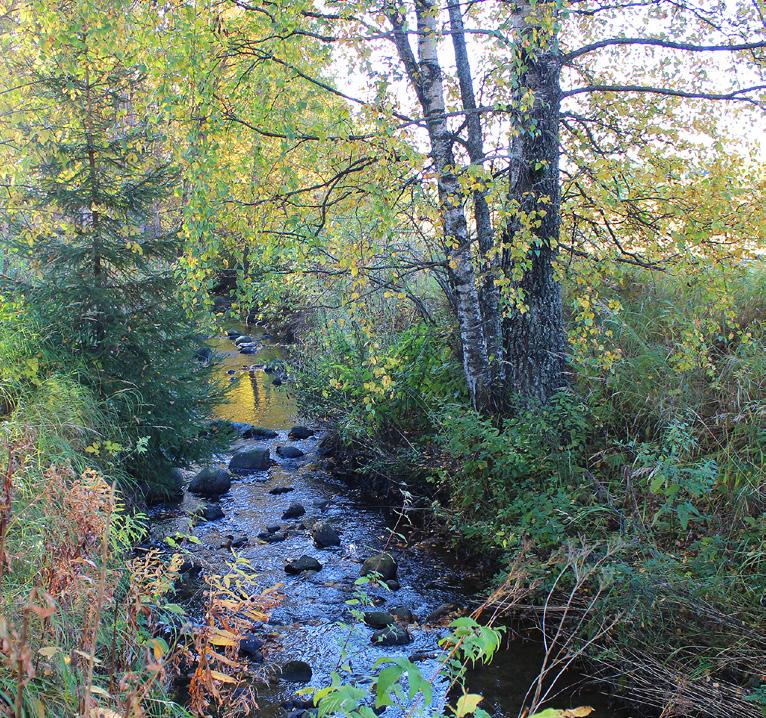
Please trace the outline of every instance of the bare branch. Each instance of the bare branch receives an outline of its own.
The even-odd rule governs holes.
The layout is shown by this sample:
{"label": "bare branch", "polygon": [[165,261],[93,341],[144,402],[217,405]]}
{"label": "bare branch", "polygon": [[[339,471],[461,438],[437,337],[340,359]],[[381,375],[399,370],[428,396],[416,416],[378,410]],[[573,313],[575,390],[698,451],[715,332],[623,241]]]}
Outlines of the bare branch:
{"label": "bare branch", "polygon": [[699,45],[665,40],[658,38],[609,38],[587,45],[563,55],[561,63],[567,63],[585,54],[610,46],[638,45],[694,52],[740,51],[766,48],[766,40],[757,42],[737,44],[705,45]]}
{"label": "bare branch", "polygon": [[717,93],[685,90],[639,85],[591,85],[589,86],[562,91],[561,98],[563,99],[581,94],[601,92],[630,93],[644,93],[692,99],[738,101],[758,105],[762,105],[763,101],[746,95],[754,92],[766,90],[766,85],[760,85],[736,90],[726,93]]}

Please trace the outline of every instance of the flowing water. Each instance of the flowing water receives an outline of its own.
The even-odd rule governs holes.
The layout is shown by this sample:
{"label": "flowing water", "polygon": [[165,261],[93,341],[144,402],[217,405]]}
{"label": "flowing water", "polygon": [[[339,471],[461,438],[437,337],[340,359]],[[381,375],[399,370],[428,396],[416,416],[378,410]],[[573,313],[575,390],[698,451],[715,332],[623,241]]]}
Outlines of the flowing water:
{"label": "flowing water", "polygon": [[[214,340],[211,345],[221,357],[221,380],[235,383],[226,403],[220,407],[220,418],[277,430],[278,436],[269,441],[240,439],[216,461],[225,466],[236,449],[267,446],[275,465],[267,470],[235,478],[231,490],[219,499],[225,518],[189,527],[187,515],[199,501],[188,495],[180,508],[155,514],[154,538],[192,530],[200,541],[194,556],[212,573],[222,573],[233,556],[227,545],[233,537],[246,537],[247,543],[236,551],[256,569],[259,588],[281,585],[282,600],[267,623],[253,628],[264,644],[265,664],[253,664],[254,672],[262,674],[258,682],[258,700],[261,716],[283,716],[294,704],[295,692],[305,685],[283,681],[263,668],[294,660],[306,661],[312,668],[311,686],[325,686],[336,671],[353,684],[364,685],[376,660],[404,654],[417,661],[424,675],[433,678],[436,701],[429,712],[438,712],[446,700],[444,683],[437,677],[437,641],[447,633],[443,619],[428,616],[446,605],[461,608],[472,607],[480,600],[466,589],[464,573],[447,551],[428,545],[405,546],[400,537],[392,532],[389,514],[381,507],[371,506],[328,471],[328,463],[316,455],[320,434],[301,441],[289,441],[286,430],[299,420],[289,382],[277,387],[262,366],[280,357],[279,347],[249,332],[264,348],[254,355],[241,355],[227,337]],[[382,647],[371,644],[372,629],[354,620],[348,601],[353,598],[362,560],[384,548],[396,558],[401,587],[393,592],[381,587],[364,587],[369,599],[382,610],[399,605],[411,610],[416,620],[407,627],[413,642],[402,646]],[[492,665],[472,671],[470,688],[486,696],[482,706],[494,715],[514,718],[531,679],[536,675],[541,656],[539,645],[518,640],[507,645]],[[555,703],[560,707],[586,704],[596,706],[595,718],[618,716],[599,693],[575,694],[571,688]],[[341,546],[328,549],[316,549],[308,529],[316,519],[329,520],[340,535]],[[315,558],[323,565],[319,572],[294,576],[285,574],[285,561],[305,554]],[[256,535],[274,524],[287,531],[287,538],[279,543],[263,543]],[[284,511],[294,501],[305,506],[306,515],[294,520],[281,519]],[[306,455],[290,460],[279,457],[276,448],[287,445],[298,446]],[[279,495],[268,493],[278,485],[292,490]],[[393,717],[398,712],[389,708],[384,715]]]}

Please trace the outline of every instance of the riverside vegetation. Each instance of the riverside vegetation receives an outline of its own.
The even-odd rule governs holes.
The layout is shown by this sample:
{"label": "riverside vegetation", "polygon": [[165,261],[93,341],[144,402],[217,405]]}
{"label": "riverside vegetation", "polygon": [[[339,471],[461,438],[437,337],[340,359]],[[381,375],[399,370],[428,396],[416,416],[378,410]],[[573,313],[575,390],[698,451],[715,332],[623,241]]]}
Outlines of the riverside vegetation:
{"label": "riverside vegetation", "polygon": [[[451,687],[446,714],[487,718],[467,669],[492,661],[508,625],[540,638],[545,656],[520,714],[549,718],[590,715],[590,707],[560,708],[555,695],[562,675],[577,665],[642,716],[766,716],[766,520],[766,288],[763,191],[764,15],[758,2],[692,3],[685,0],[467,2],[331,0],[220,1],[0,0],[0,711],[21,716],[236,716],[259,710],[242,647],[251,625],[266,622],[279,599],[274,588],[256,587],[253,568],[239,557],[202,577],[205,602],[186,606],[181,597],[194,569],[195,535],[169,536],[161,546],[149,543],[146,504],[182,500],[187,470],[205,466],[237,436],[213,416],[227,393],[206,340],[221,331],[215,313],[297,339],[277,380],[296,394],[304,415],[323,423],[337,471],[397,508],[397,540],[428,531],[487,569],[480,609],[453,622],[442,642],[441,676]],[[338,674],[306,699],[318,717],[428,712],[431,687],[415,662],[394,655],[373,667],[372,691]],[[352,606],[366,603],[373,576],[361,578]]]}

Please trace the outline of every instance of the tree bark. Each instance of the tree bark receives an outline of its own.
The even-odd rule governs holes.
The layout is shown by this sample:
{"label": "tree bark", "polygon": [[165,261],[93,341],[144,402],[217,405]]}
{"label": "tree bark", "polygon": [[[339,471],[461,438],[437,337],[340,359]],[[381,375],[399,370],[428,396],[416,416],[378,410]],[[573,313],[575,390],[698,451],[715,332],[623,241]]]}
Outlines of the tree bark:
{"label": "tree bark", "polygon": [[[495,250],[495,237],[489,205],[484,190],[478,189],[473,192],[474,218],[481,259],[481,278],[479,296],[492,377],[493,404],[498,407],[504,403],[506,365],[503,344],[500,294],[496,280],[499,270],[499,256]],[[456,69],[463,107],[466,112],[467,139],[466,146],[471,164],[483,170],[485,159],[482,123],[477,107],[460,3],[456,0],[448,5],[451,35],[456,62]]]}
{"label": "tree bark", "polygon": [[[509,201],[520,209],[519,215],[506,230],[508,243],[529,240],[528,230],[523,228],[523,217],[533,214],[539,223],[532,230],[531,245],[522,268],[524,276],[514,284],[524,303],[524,310],[516,310],[504,323],[511,389],[527,404],[547,402],[556,391],[566,385],[566,339],[562,311],[561,287],[555,275],[555,263],[560,226],[559,129],[560,85],[560,57],[555,35],[544,46],[521,52],[522,70],[520,93],[527,89],[534,93],[534,102],[530,109],[519,114],[515,123],[518,132],[511,143]],[[529,19],[533,13],[531,3],[519,4],[519,26],[522,37],[531,34],[536,26]],[[512,274],[515,267],[506,267]]]}
{"label": "tree bark", "polygon": [[456,313],[460,334],[464,373],[473,406],[481,412],[489,412],[492,404],[491,378],[487,347],[461,187],[455,171],[455,160],[452,147],[453,139],[446,119],[442,73],[437,52],[436,10],[432,0],[415,0],[418,35],[418,60],[414,55],[407,36],[404,18],[396,8],[389,7],[387,13],[392,26],[397,51],[424,112],[437,181],[448,273],[456,301]]}

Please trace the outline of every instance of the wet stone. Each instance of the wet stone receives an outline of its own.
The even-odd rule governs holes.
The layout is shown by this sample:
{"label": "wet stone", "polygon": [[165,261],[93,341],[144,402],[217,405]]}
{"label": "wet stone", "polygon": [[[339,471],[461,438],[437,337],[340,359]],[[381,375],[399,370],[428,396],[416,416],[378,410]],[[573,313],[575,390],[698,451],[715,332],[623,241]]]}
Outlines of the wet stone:
{"label": "wet stone", "polygon": [[395,620],[394,616],[390,613],[385,611],[368,611],[364,613],[364,622],[369,626],[376,629],[382,629],[394,624]]}
{"label": "wet stone", "polygon": [[340,537],[336,531],[328,521],[319,521],[313,526],[312,535],[315,545],[320,548],[325,548],[340,545]]}
{"label": "wet stone", "polygon": [[267,428],[256,426],[252,426],[242,434],[243,438],[254,439],[272,439],[278,437],[278,432]]}
{"label": "wet stone", "polygon": [[371,642],[376,645],[388,646],[403,645],[410,643],[412,639],[408,632],[400,626],[394,624],[380,630],[375,631],[372,635]]}
{"label": "wet stone", "polygon": [[299,558],[288,561],[285,566],[285,572],[292,575],[296,575],[301,573],[304,571],[320,571],[322,568],[322,564],[314,558],[304,554],[299,557]]}
{"label": "wet stone", "polygon": [[224,518],[225,514],[219,505],[215,504],[206,504],[201,511],[201,517],[206,521],[215,521]]}
{"label": "wet stone", "polygon": [[446,603],[439,606],[426,617],[425,622],[428,623],[438,623],[447,617],[452,613],[457,610],[456,604]]}
{"label": "wet stone", "polygon": [[294,426],[289,430],[288,437],[293,440],[304,440],[309,438],[315,434],[315,431],[304,426]]}
{"label": "wet stone", "polygon": [[276,450],[278,455],[284,458],[291,459],[295,459],[304,456],[304,452],[298,448],[293,446],[279,446]]}
{"label": "wet stone", "polygon": [[253,471],[259,471],[267,469],[270,465],[270,454],[268,448],[261,448],[259,447],[238,452],[233,456],[229,464],[230,470],[239,473],[245,473]]}
{"label": "wet stone", "polygon": [[240,642],[239,649],[240,654],[252,660],[259,662],[263,661],[263,656],[260,650],[264,643],[259,639],[253,636],[247,636]]}
{"label": "wet stone", "polygon": [[225,469],[214,467],[205,467],[195,475],[189,486],[189,491],[202,496],[212,497],[216,497],[227,492],[231,487],[231,476]]}
{"label": "wet stone", "polygon": [[298,518],[302,516],[306,513],[305,509],[300,503],[294,502],[289,505],[287,509],[282,516],[283,519],[289,519]]}
{"label": "wet stone", "polygon": [[286,681],[291,682],[296,682],[305,683],[310,681],[312,677],[312,670],[310,665],[304,661],[296,660],[292,660],[282,665],[281,670],[281,678]]}
{"label": "wet stone", "polygon": [[293,491],[294,491],[294,487],[290,486],[278,486],[280,487],[275,487],[271,489],[268,493],[272,495],[279,495]]}
{"label": "wet stone", "polygon": [[361,576],[367,576],[376,574],[384,581],[396,579],[398,568],[396,562],[390,554],[386,553],[381,553],[372,556],[365,560],[361,569]]}
{"label": "wet stone", "polygon": [[389,613],[399,622],[407,624],[411,624],[416,622],[416,617],[410,609],[403,606],[397,605],[389,608]]}
{"label": "wet stone", "polygon": [[263,541],[267,543],[278,543],[284,541],[287,537],[287,533],[283,531],[279,531],[277,532],[263,532],[258,534],[258,538]]}

